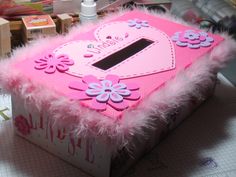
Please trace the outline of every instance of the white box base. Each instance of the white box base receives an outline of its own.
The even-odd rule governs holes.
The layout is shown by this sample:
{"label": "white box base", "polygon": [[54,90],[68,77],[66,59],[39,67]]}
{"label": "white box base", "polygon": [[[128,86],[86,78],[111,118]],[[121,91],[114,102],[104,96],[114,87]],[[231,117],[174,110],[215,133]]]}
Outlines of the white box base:
{"label": "white box base", "polygon": [[[170,113],[169,121],[165,124],[157,119],[156,128],[152,130],[146,130],[146,139],[142,141],[138,141],[139,137],[134,137],[132,144],[136,145],[132,150],[132,154],[129,154],[126,149],[122,149],[115,155],[113,155],[111,149],[109,149],[108,144],[102,141],[100,137],[94,138],[89,137],[85,138],[78,138],[75,134],[69,133],[67,129],[62,128],[57,130],[49,120],[47,114],[38,112],[34,110],[26,110],[23,105],[25,103],[16,96],[12,94],[13,114],[14,122],[15,124],[16,117],[20,115],[27,119],[28,125],[31,132],[26,135],[24,135],[19,131],[17,126],[14,126],[16,134],[21,136],[51,153],[92,175],[98,177],[118,177],[123,176],[128,169],[143,155],[148,152],[170,131],[178,125],[195,109],[198,107],[203,100],[192,100],[192,103],[187,103],[181,107],[175,108]],[[215,84],[204,91],[207,99],[213,92]]]}

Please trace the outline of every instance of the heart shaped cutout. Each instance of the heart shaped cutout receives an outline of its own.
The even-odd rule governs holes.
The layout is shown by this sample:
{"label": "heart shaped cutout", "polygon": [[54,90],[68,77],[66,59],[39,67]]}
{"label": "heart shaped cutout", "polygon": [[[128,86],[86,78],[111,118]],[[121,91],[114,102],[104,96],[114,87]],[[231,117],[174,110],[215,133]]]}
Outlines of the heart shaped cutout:
{"label": "heart shaped cutout", "polygon": [[[82,77],[89,74],[95,75],[98,79],[104,79],[107,74],[113,74],[117,75],[121,78],[127,78],[138,77],[170,70],[175,68],[175,54],[173,45],[168,35],[161,31],[144,23],[140,26],[135,26],[130,22],[114,22],[103,25],[97,29],[96,29],[94,33],[96,40],[93,41],[89,40],[80,40],[67,43],[53,50],[55,55],[65,54],[74,60],[74,65],[70,67],[67,73],[75,76]],[[120,29],[115,31],[114,29]]]}

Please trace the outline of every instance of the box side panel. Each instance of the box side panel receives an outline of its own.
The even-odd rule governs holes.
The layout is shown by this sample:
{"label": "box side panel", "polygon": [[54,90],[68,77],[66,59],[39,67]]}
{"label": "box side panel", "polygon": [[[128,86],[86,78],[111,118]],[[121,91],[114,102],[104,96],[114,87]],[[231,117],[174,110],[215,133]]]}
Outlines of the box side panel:
{"label": "box side panel", "polygon": [[[128,169],[137,162],[137,160],[143,156],[145,154],[149,152],[170,132],[179,125],[185,119],[202,103],[209,97],[211,96],[214,90],[216,82],[213,82],[213,84],[204,90],[202,90],[202,94],[204,95],[205,99],[193,98],[189,98],[189,101],[184,104],[180,105],[179,106],[174,108],[170,111],[167,120],[169,120],[165,123],[162,121],[157,117],[155,124],[155,129],[149,129],[145,130],[145,134],[147,138],[145,139],[137,137],[134,138],[132,143],[134,148],[132,150],[132,157],[130,154],[126,149],[122,149],[116,156],[112,158],[111,175],[113,177],[119,177],[123,176]],[[151,115],[155,117],[157,115]],[[216,81],[216,78],[214,78],[215,80]],[[142,141],[139,140],[141,139]]]}
{"label": "box side panel", "polygon": [[46,113],[33,110],[26,110],[24,107],[24,102],[13,94],[12,98],[14,125],[14,129],[17,134],[31,142],[50,152],[55,155],[79,168],[88,173],[97,177],[109,177],[110,173],[110,166],[111,154],[110,150],[106,144],[97,138],[88,137],[86,138],[82,137],[78,137],[75,133],[71,133],[74,128],[70,129],[63,127],[56,127]]}

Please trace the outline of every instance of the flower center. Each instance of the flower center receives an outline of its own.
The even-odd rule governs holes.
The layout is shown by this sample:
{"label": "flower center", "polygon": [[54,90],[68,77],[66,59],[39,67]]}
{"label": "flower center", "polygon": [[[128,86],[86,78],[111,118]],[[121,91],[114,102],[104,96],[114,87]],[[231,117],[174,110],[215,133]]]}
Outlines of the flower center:
{"label": "flower center", "polygon": [[49,58],[48,62],[46,63],[50,66],[54,66],[58,65],[59,62],[60,64],[59,60],[53,58]]}
{"label": "flower center", "polygon": [[108,92],[110,92],[108,93],[112,92],[111,88],[107,88],[103,91]]}

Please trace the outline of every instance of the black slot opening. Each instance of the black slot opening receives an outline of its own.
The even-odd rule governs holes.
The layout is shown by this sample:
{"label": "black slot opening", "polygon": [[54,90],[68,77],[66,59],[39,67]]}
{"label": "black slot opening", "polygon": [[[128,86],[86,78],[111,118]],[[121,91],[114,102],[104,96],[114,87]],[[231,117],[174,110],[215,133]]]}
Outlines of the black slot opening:
{"label": "black slot opening", "polygon": [[103,70],[106,70],[120,63],[130,57],[134,55],[145,48],[155,42],[147,39],[145,39],[143,38],[139,40],[120,50],[93,64],[93,66],[94,66]]}

